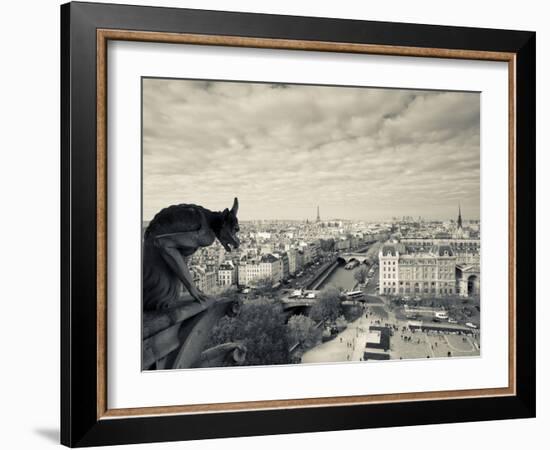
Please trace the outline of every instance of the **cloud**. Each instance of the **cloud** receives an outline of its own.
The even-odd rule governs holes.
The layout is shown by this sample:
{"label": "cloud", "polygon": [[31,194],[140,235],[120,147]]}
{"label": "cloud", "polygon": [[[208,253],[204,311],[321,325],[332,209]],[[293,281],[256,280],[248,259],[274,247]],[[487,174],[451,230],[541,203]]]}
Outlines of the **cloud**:
{"label": "cloud", "polygon": [[240,200],[240,218],[245,219],[302,219],[314,217],[320,204],[322,216],[374,220],[399,215],[411,215],[437,218],[454,217],[459,200],[465,217],[479,218],[479,94],[473,93],[419,91],[391,89],[359,88],[181,80],[143,79],[143,172],[144,218],[148,219],[163,207],[176,203],[197,203],[213,210],[228,207],[236,194]]}

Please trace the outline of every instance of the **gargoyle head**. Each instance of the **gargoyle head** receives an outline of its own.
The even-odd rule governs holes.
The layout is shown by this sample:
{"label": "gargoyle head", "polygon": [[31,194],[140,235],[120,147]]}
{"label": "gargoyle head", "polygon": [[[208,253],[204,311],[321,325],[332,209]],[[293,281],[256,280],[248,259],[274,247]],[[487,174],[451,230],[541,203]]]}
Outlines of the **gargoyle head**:
{"label": "gargoyle head", "polygon": [[240,244],[237,234],[239,231],[239,226],[237,217],[238,207],[238,199],[235,198],[231,210],[225,209],[222,213],[222,224],[218,234],[218,239],[225,249],[226,251],[230,252],[234,248],[238,248]]}

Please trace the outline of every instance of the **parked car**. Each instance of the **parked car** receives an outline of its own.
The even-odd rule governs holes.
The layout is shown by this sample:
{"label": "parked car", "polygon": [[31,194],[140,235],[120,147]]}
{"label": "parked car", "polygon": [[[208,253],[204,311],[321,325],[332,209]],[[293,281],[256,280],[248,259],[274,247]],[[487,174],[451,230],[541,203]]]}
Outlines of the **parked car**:
{"label": "parked car", "polygon": [[455,324],[459,323],[458,322],[456,319],[450,318],[448,319],[448,323]]}
{"label": "parked car", "polygon": [[475,329],[477,329],[477,326],[471,322],[467,322],[465,325],[470,328]]}

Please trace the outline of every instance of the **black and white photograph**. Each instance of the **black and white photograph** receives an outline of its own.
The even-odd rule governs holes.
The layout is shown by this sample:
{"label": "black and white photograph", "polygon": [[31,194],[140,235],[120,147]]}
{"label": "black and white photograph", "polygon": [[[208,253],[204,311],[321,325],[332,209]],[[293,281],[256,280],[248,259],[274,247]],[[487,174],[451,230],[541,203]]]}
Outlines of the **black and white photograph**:
{"label": "black and white photograph", "polygon": [[335,86],[143,77],[142,82],[142,208],[143,370],[293,364],[365,362],[395,360],[479,357],[481,353],[480,298],[480,92],[395,89],[357,86]]}
{"label": "black and white photograph", "polygon": [[[520,450],[530,442],[547,442],[550,425],[550,336],[544,324],[550,313],[546,277],[550,272],[550,239],[544,236],[550,222],[550,113],[550,36],[547,3],[533,0],[494,3],[468,0],[449,6],[435,0],[377,2],[269,0],[83,0],[4,2],[2,34],[2,204],[3,356],[0,449],[111,448],[129,450],[284,450],[289,449]],[[35,271],[35,254],[45,262]]]}

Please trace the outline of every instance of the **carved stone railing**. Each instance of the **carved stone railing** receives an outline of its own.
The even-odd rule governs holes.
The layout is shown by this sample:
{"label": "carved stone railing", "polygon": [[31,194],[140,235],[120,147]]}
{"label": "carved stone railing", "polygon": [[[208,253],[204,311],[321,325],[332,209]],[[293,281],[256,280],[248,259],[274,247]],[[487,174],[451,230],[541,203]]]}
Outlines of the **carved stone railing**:
{"label": "carved stone railing", "polygon": [[181,305],[168,309],[143,313],[143,333],[142,364],[143,370],[178,369],[197,367],[211,367],[243,364],[246,356],[246,348],[238,343],[227,343],[208,349],[204,348],[209,340],[211,330],[224,315],[236,315],[239,310],[239,304],[236,300],[228,298],[210,299],[202,305],[190,298],[182,300]]}

